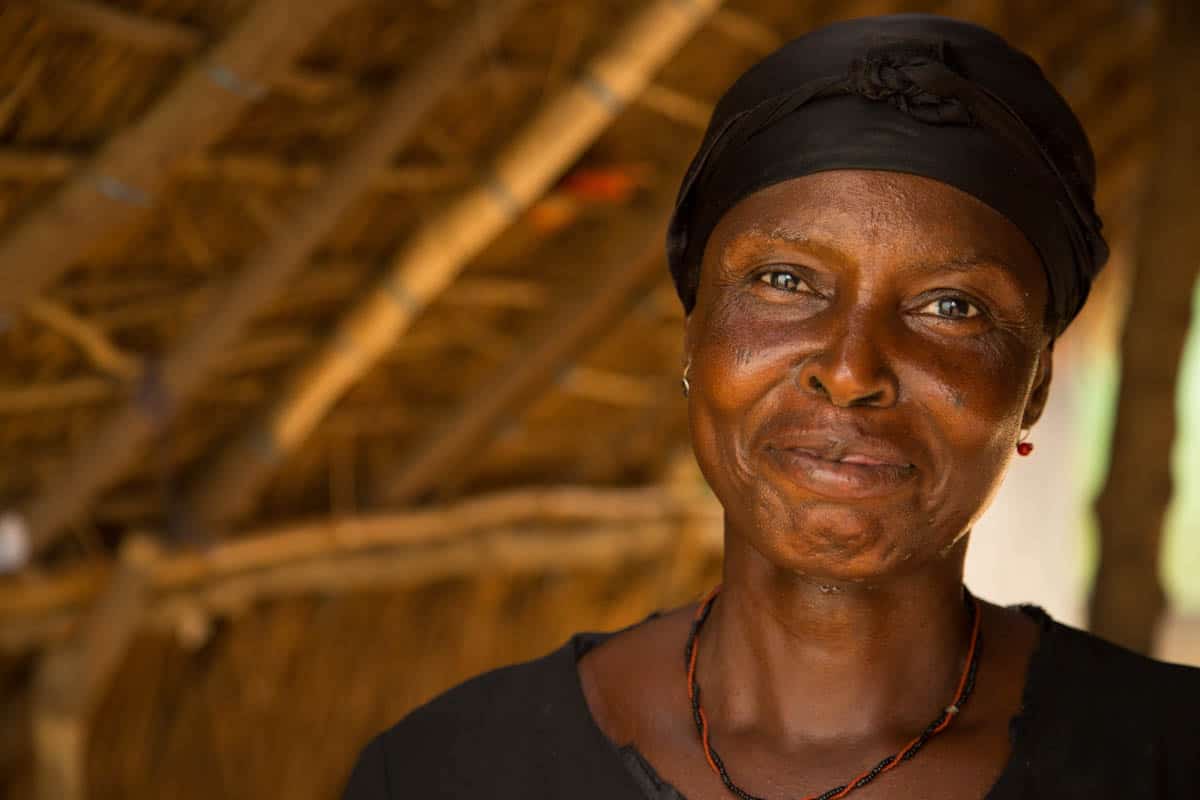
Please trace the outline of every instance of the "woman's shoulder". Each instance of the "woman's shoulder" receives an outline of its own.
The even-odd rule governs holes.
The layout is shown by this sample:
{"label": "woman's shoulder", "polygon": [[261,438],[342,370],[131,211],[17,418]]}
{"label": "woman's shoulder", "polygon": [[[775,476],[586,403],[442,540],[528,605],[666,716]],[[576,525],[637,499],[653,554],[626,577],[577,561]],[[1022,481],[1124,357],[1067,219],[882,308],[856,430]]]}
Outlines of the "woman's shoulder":
{"label": "woman's shoulder", "polygon": [[1182,692],[1181,701],[1200,702],[1200,668],[1166,662],[1135,652],[1092,633],[1053,619],[1036,607],[1029,612],[1040,620],[1048,641],[1044,644],[1047,666],[1059,667],[1053,671],[1057,677],[1078,686],[1081,692],[1098,685],[1104,685],[1111,689],[1119,684],[1133,690],[1125,694],[1125,698],[1134,697],[1143,692],[1157,695]]}
{"label": "woman's shoulder", "polygon": [[587,759],[595,747],[580,689],[575,665],[578,652],[605,634],[577,633],[559,648],[539,658],[490,670],[448,689],[412,711],[372,739],[359,754],[343,796],[344,800],[380,800],[423,792],[435,794],[453,789],[452,795],[506,797],[501,789],[538,778],[539,770],[553,769],[554,760]]}
{"label": "woman's shoulder", "polygon": [[393,740],[412,735],[426,736],[443,731],[460,737],[466,728],[482,732],[498,729],[526,728],[551,714],[560,718],[563,707],[571,697],[571,672],[578,640],[589,634],[576,634],[558,648],[537,658],[492,669],[470,678],[446,690],[410,712],[389,729]]}
{"label": "woman's shoulder", "polygon": [[445,754],[467,755],[476,750],[485,750],[503,741],[505,737],[528,737],[533,729],[545,724],[546,718],[555,717],[560,725],[564,705],[569,698],[562,673],[574,641],[573,638],[557,649],[538,658],[489,670],[457,684],[410,711],[375,738],[376,746],[389,754],[404,752],[413,753],[427,750]]}
{"label": "woman's shoulder", "polygon": [[1040,635],[1028,667],[1020,711],[1009,723],[1015,751],[994,797],[1070,797],[1185,798],[1200,796],[1200,669],[1158,661],[1115,644],[1096,635],[1058,621],[1033,605],[1020,608],[1040,625]]}
{"label": "woman's shoulder", "polygon": [[[1041,617],[1044,634],[1027,680],[1042,706],[1058,707],[1062,714],[1048,715],[1049,720],[1058,720],[1077,741],[1107,742],[1136,741],[1143,750],[1154,741],[1158,747],[1182,752],[1190,748],[1194,758],[1200,749],[1200,668],[1160,661],[1128,649],[1086,631],[1052,619],[1038,608],[1033,614]],[[1200,772],[1200,759],[1194,768]]]}

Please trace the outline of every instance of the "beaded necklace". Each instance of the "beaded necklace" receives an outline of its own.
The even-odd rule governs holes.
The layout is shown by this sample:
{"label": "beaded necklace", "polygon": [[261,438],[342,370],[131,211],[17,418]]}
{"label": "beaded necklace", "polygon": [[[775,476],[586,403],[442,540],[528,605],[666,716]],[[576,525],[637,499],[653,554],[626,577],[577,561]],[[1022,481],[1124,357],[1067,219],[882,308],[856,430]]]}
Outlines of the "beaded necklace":
{"label": "beaded necklace", "polygon": [[[922,732],[897,753],[887,756],[870,769],[847,783],[809,797],[804,800],[839,800],[854,790],[864,786],[900,764],[913,758],[929,739],[945,730],[960,711],[974,689],[980,649],[980,625],[981,617],[975,597],[964,586],[964,596],[968,609],[971,627],[970,643],[965,666],[953,700]],[[700,703],[700,688],[696,680],[696,660],[700,630],[721,587],[717,585],[700,605],[693,623],[685,652],[687,668],[687,687],[694,721],[709,766],[721,779],[730,792],[742,800],[765,800],[744,790],[732,781],[717,751],[711,746],[707,719]]]}

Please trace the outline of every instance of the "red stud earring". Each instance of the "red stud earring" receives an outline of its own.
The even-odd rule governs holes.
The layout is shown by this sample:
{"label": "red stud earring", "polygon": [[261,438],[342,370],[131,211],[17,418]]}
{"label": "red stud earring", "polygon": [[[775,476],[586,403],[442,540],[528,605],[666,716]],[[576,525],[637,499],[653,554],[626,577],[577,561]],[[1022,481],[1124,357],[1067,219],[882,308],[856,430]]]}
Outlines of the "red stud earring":
{"label": "red stud earring", "polygon": [[1034,446],[1033,443],[1026,441],[1029,433],[1028,429],[1022,429],[1022,434],[1016,446],[1018,454],[1022,456],[1028,456],[1032,451]]}

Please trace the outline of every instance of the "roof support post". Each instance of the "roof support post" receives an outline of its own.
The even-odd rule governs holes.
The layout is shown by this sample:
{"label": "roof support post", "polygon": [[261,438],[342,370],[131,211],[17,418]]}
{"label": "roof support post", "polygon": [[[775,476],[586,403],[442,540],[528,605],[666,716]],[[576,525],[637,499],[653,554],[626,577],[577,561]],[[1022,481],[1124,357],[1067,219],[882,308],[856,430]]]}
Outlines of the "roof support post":
{"label": "roof support post", "polygon": [[1164,0],[1160,5],[1163,15],[1155,75],[1158,110],[1155,115],[1157,140],[1136,236],[1129,306],[1121,340],[1121,376],[1108,477],[1095,506],[1100,522],[1100,563],[1090,601],[1090,626],[1095,633],[1144,654],[1152,652],[1166,600],[1158,572],[1164,518],[1172,493],[1171,455],[1176,433],[1175,398],[1181,354],[1191,323],[1192,298],[1200,263],[1200,228],[1196,224],[1196,186],[1200,184],[1200,162],[1196,148],[1200,133],[1200,7],[1190,0]]}
{"label": "roof support post", "polygon": [[152,539],[134,535],[123,542],[120,559],[103,592],[72,639],[49,648],[43,656],[35,684],[32,720],[36,763],[37,797],[41,800],[82,800],[85,796],[85,762],[89,719],[140,624],[153,568],[160,554]]}

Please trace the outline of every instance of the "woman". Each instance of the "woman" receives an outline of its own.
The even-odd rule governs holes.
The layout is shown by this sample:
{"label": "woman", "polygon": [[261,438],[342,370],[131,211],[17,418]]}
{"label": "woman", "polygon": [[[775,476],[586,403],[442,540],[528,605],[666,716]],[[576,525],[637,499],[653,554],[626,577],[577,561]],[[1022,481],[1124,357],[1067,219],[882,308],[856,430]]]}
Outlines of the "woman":
{"label": "woman", "polygon": [[681,190],[667,245],[671,271],[686,311],[684,384],[695,456],[726,513],[723,584],[698,605],[663,613],[616,634],[581,634],[543,659],[487,673],[437,698],[373,740],[360,757],[344,796],[349,800],[402,797],[749,798],[1200,798],[1200,670],[1164,665],[1055,622],[1037,607],[1001,607],[975,599],[962,584],[968,536],[1045,406],[1052,374],[1053,342],[1078,312],[1108,252],[1093,208],[1094,170],[1090,145],[1072,112],[1030,59],[979,27],[938,16],[902,15],[840,22],[793,41],[746,73],[723,97]]}

